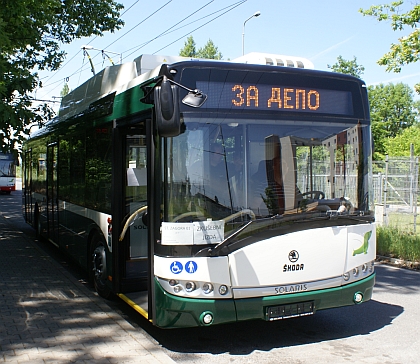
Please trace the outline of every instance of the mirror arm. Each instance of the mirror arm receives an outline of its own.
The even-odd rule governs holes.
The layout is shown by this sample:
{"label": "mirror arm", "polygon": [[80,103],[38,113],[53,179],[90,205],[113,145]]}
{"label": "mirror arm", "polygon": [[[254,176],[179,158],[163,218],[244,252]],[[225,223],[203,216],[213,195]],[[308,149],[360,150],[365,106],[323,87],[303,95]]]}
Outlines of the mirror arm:
{"label": "mirror arm", "polygon": [[[201,90],[197,89],[191,89],[179,83],[174,81],[166,76],[161,75],[151,79],[140,85],[140,88],[144,91],[144,96],[140,100],[141,102],[149,104],[153,103],[151,96],[155,88],[161,84],[164,77],[166,77],[166,80],[175,85],[183,89],[196,96],[203,96],[203,101],[198,107],[205,101],[207,97]],[[197,107],[190,104],[187,105],[194,107]],[[156,83],[152,86],[149,86],[153,83]]]}

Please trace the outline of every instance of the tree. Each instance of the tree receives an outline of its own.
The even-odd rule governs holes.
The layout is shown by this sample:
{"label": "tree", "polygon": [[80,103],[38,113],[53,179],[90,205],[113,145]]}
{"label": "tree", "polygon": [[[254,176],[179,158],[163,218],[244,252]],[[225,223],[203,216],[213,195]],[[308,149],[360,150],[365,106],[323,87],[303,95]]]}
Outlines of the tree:
{"label": "tree", "polygon": [[419,102],[414,101],[414,94],[408,85],[401,83],[395,85],[391,83],[387,85],[368,86],[368,94],[370,106],[370,113],[371,117],[373,138],[375,143],[375,159],[381,159],[386,152],[386,141],[390,138],[394,138],[405,130],[415,124],[419,115]]}
{"label": "tree", "polygon": [[222,56],[221,52],[218,51],[218,47],[214,45],[213,41],[210,38],[204,47],[199,49],[197,53],[197,57],[199,58],[214,59],[221,60]]}
{"label": "tree", "polygon": [[415,145],[414,146],[414,155],[420,155],[420,146],[419,142],[420,138],[420,124],[415,124],[405,130],[394,138],[387,139],[384,144],[385,148],[386,154],[394,156],[410,156],[411,149],[411,144]]}
{"label": "tree", "polygon": [[179,54],[180,56],[189,57],[193,58],[196,57],[196,46],[193,36],[189,36],[184,44],[184,47],[180,50]]}
{"label": "tree", "polygon": [[179,55],[181,56],[195,58],[218,59],[222,59],[222,54],[218,51],[218,47],[216,47],[211,39],[207,42],[205,46],[197,51],[196,48],[196,44],[193,38],[193,36],[189,36],[184,44],[184,47],[180,50]]}
{"label": "tree", "polygon": [[355,55],[351,61],[343,59],[341,55],[337,57],[337,61],[338,62],[331,66],[329,65],[326,66],[329,68],[334,72],[340,73],[347,74],[360,78],[361,78],[361,76],[364,72],[365,68],[362,66],[357,64],[357,60]]}
{"label": "tree", "polygon": [[17,141],[21,141],[25,135],[29,133],[30,125],[34,123],[41,124],[53,115],[53,111],[46,104],[36,107],[32,106],[33,99],[29,94],[42,85],[38,75],[39,70],[57,70],[65,59],[65,52],[60,49],[60,44],[67,44],[75,39],[94,35],[101,36],[105,32],[120,29],[123,23],[119,18],[119,11],[124,7],[113,0],[21,0],[17,1],[1,0],[0,15],[0,149],[13,149]]}
{"label": "tree", "polygon": [[63,97],[64,97],[69,94],[70,90],[68,84],[69,83],[65,83],[62,90],[60,92],[60,96]]}
{"label": "tree", "polygon": [[[416,62],[420,60],[420,4],[414,4],[411,10],[404,12],[400,9],[404,1],[400,0],[389,4],[372,6],[368,10],[358,9],[364,15],[376,17],[378,21],[391,21],[391,26],[393,30],[402,30],[407,27],[414,29],[409,35],[399,38],[399,43],[392,44],[389,52],[379,59],[378,64],[385,66],[388,72],[393,71],[399,73],[404,65]],[[416,92],[420,94],[420,83],[415,85]]]}

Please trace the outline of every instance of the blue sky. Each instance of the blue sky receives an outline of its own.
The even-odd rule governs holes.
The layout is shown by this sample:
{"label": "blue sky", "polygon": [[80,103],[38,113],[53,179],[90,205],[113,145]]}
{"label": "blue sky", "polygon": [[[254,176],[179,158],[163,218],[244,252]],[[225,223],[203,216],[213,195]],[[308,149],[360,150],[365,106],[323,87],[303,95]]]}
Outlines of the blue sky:
{"label": "blue sky", "polygon": [[[399,74],[385,72],[385,67],[377,65],[378,59],[389,50],[391,43],[396,43],[399,37],[409,34],[410,28],[403,31],[393,31],[389,23],[379,22],[374,18],[359,14],[358,9],[390,2],[390,0],[372,0],[368,2],[361,0],[322,0],[314,1],[306,0],[296,1],[274,0],[248,0],[243,2],[239,0],[157,0],[153,1],[139,0],[119,0],[125,6],[123,18],[126,24],[123,29],[113,34],[108,33],[101,37],[77,40],[70,45],[62,46],[68,55],[63,67],[57,72],[51,73],[43,72],[41,76],[45,87],[37,92],[36,98],[49,99],[59,95],[66,79],[72,90],[92,76],[87,59],[83,57],[81,47],[87,44],[98,49],[108,51],[113,60],[118,64],[120,56],[112,53],[122,54],[123,62],[129,62],[141,54],[177,55],[189,35],[193,36],[198,48],[203,46],[210,38],[223,54],[223,59],[233,59],[242,55],[242,42],[243,22],[257,11],[261,12],[260,16],[247,21],[245,29],[245,53],[256,52],[297,56],[307,58],[313,62],[316,69],[327,70],[327,65],[333,65],[340,55],[347,60],[352,60],[355,55],[358,64],[365,67],[363,78],[368,85],[403,82],[411,87],[420,80],[420,64],[407,65]],[[94,61],[97,72],[110,64],[108,60],[103,60],[99,52],[93,50],[89,52]],[[158,36],[173,26],[165,36]],[[176,23],[187,17],[185,21],[173,27]],[[407,0],[406,9],[411,5]]]}

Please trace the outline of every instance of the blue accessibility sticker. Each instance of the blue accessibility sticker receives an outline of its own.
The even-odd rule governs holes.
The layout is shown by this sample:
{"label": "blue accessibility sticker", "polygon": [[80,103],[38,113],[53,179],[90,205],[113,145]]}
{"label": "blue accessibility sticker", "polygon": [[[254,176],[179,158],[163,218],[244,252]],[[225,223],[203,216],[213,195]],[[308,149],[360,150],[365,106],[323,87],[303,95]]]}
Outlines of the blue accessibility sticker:
{"label": "blue accessibility sticker", "polygon": [[177,261],[175,261],[170,265],[170,269],[172,273],[177,274],[181,273],[183,271],[183,267],[181,263]]}
{"label": "blue accessibility sticker", "polygon": [[185,265],[186,272],[191,273],[195,273],[197,270],[197,263],[194,261],[188,261]]}

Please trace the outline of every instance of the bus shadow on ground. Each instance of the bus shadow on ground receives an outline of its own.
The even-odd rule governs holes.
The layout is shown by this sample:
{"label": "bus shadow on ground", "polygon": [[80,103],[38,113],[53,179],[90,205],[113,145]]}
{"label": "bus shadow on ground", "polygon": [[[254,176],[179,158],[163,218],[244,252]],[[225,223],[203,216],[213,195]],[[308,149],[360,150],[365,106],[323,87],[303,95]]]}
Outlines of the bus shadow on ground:
{"label": "bus shadow on ground", "polygon": [[165,348],[171,351],[183,353],[200,353],[217,354],[228,353],[232,355],[246,355],[256,350],[267,351],[278,348],[295,346],[339,339],[360,335],[367,335],[388,325],[404,311],[403,307],[371,300],[362,305],[339,308],[316,312],[316,315],[271,322],[259,321],[250,321],[202,328],[163,330],[147,325],[141,326]]}

